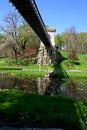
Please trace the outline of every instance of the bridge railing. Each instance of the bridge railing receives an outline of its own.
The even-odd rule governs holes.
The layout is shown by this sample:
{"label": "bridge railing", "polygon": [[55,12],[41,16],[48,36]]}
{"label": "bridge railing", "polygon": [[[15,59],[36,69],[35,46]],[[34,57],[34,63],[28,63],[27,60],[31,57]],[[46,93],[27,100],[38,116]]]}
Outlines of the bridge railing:
{"label": "bridge railing", "polygon": [[35,12],[37,15],[43,28],[46,35],[50,43],[51,43],[49,35],[48,35],[46,27],[41,16],[39,11],[35,2],[35,0],[30,0],[30,1],[32,4],[34,8]]}
{"label": "bridge railing", "polygon": [[46,26],[45,25],[43,21],[39,11],[35,2],[35,0],[9,0],[10,2],[14,4],[14,5],[19,11],[19,12],[30,25],[40,39],[44,44],[46,47],[51,47],[52,46],[50,38],[47,32]]}

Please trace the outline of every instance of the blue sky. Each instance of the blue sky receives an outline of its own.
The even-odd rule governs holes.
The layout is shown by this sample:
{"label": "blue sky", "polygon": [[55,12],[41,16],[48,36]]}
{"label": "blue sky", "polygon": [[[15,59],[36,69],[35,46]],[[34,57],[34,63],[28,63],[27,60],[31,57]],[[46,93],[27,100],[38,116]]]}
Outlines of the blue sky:
{"label": "blue sky", "polygon": [[[71,27],[74,26],[75,26],[76,30],[79,32],[87,32],[87,0],[36,0],[36,3],[37,5],[43,20],[46,25],[52,26],[56,28],[56,34],[60,33],[60,34],[66,30],[66,29]],[[7,2],[10,0],[0,0],[0,23],[3,23],[2,20],[5,15],[6,17],[6,14],[10,11],[15,9],[11,6],[13,5]]]}

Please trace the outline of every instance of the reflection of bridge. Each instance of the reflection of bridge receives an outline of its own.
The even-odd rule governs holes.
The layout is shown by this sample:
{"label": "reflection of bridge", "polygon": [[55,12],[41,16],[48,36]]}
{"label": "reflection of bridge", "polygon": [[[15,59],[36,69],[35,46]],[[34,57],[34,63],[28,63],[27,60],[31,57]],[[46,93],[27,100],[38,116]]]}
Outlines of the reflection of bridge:
{"label": "reflection of bridge", "polygon": [[51,42],[49,36],[45,27],[45,25],[42,19],[36,4],[35,1],[36,0],[10,0],[10,2],[12,2],[17,9],[18,9],[21,14],[30,25],[32,28],[36,33],[41,40],[44,44],[46,47],[50,47],[51,46]]}

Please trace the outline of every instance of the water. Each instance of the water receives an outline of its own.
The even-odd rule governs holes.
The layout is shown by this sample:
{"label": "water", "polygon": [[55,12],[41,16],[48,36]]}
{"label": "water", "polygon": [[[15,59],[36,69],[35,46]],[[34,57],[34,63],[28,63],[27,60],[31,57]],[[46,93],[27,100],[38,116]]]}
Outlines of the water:
{"label": "water", "polygon": [[35,78],[25,79],[17,78],[12,77],[14,76],[9,77],[11,76],[0,75],[0,91],[7,91],[11,89],[17,89],[22,90],[29,93],[36,94],[44,95],[55,96],[63,96],[67,98],[77,99],[81,99],[82,100],[87,101],[87,80],[85,79],[72,79],[74,80],[68,79],[50,79],[47,77],[39,78],[41,77]]}

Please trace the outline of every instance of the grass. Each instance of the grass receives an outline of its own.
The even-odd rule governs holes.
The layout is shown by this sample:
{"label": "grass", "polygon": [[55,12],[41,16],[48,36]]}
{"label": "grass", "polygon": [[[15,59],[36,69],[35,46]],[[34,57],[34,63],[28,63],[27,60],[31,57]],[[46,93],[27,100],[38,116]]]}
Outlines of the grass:
{"label": "grass", "polygon": [[[77,55],[78,59],[79,60],[73,61],[69,59],[65,60],[62,64],[66,70],[71,70],[69,69],[74,70],[87,70],[87,54],[79,54]],[[67,57],[67,53],[66,52],[62,52],[62,55],[66,57]]]}
{"label": "grass", "polygon": [[1,58],[0,61],[0,73],[9,74],[14,74],[19,77],[21,77],[19,76],[27,78],[30,77],[41,77],[48,73],[48,71],[49,71],[53,70],[53,66],[52,65],[48,66],[40,65],[42,66],[40,66],[36,64],[30,64],[26,66],[20,65],[16,65],[12,64],[14,65],[10,65],[8,64],[11,60],[12,63],[13,59],[12,62],[11,59],[7,58]]}
{"label": "grass", "polygon": [[79,130],[86,130],[87,128],[87,103],[85,103],[81,101],[77,101],[69,99],[65,99],[64,97],[57,97],[59,96],[51,97],[47,96],[35,95],[29,94],[22,91],[16,90],[10,90],[12,91],[4,92],[0,92],[0,121],[4,124],[8,126],[25,127],[31,127],[48,128],[46,127],[53,128],[57,128],[59,127],[64,129],[65,130],[74,130],[72,129]]}
{"label": "grass", "polygon": [[[79,54],[78,56],[79,60],[77,61],[72,61],[68,59],[63,61],[64,62],[60,63],[62,64],[55,67],[51,65],[50,66],[46,66],[42,65],[40,66],[36,64],[30,64],[26,66],[17,65],[13,63],[12,65],[13,60],[12,60],[9,58],[1,58],[0,61],[0,72],[3,73],[1,72],[8,73],[13,73],[17,75],[17,76],[28,77],[28,76],[31,77],[29,76],[33,77],[32,76],[36,77],[39,76],[43,76],[48,73],[49,73],[48,71],[56,70],[60,69],[58,70],[79,70],[86,71],[87,69],[87,55],[85,54],[86,55]],[[74,77],[74,76],[79,78],[80,77],[87,77],[87,72],[83,73],[84,72],[67,72],[67,75],[70,77]],[[66,52],[62,52],[62,55],[65,57],[67,57],[67,53]],[[60,73],[59,76],[62,76],[63,72],[62,74],[63,71],[60,71],[62,72],[58,72]],[[11,62],[11,65],[7,64]]]}
{"label": "grass", "polygon": [[[17,65],[13,63],[12,65],[12,62],[13,60],[9,59],[11,58],[0,58],[0,72],[3,73],[1,72],[8,73],[13,73],[17,75],[18,76],[29,77],[27,76],[31,77],[30,76],[32,77],[33,76],[37,77],[35,76],[43,76],[48,73],[50,73],[47,71],[51,71],[55,69],[56,70],[60,69],[63,70],[80,70],[85,71],[85,73],[81,72],[67,72],[68,76],[71,77],[87,77],[87,71],[86,73],[87,67],[87,55],[85,54],[86,55],[79,54],[78,56],[79,60],[77,61],[72,61],[68,59],[63,61],[61,64],[62,65],[59,65],[54,68],[54,66],[50,65],[51,66],[46,66],[42,65],[40,66],[36,64],[30,64],[26,66]],[[65,57],[67,57],[67,53],[66,52],[62,52],[62,55]],[[11,65],[7,64],[11,62]],[[60,77],[61,75],[61,71],[59,75]]]}
{"label": "grass", "polygon": [[[56,128],[60,127],[64,129],[65,130],[74,130],[72,129],[79,130],[86,130],[87,128],[87,103],[77,100],[66,99],[63,97],[59,97],[57,96],[53,97],[30,94],[17,90],[9,90],[11,91],[4,92],[0,92],[0,127],[6,125],[21,127],[44,127],[42,128],[51,127],[56,127]],[[15,76],[23,77],[24,78],[35,77],[39,76],[39,77],[43,76],[48,73],[49,70],[53,70],[54,68],[55,67],[55,70],[80,70],[87,70],[87,55],[78,55],[79,59],[78,61],[70,61],[69,59],[62,62],[61,66],[59,65],[57,66],[39,66],[35,64],[30,65],[26,66],[8,65],[9,58],[1,58],[0,61],[0,73],[11,74],[15,74]],[[84,72],[70,72],[68,71],[67,74],[69,78],[81,78],[86,79],[87,77],[87,72],[83,73]],[[66,54],[63,53],[64,57]]]}
{"label": "grass", "polygon": [[67,72],[68,77],[70,78],[74,78],[77,79],[75,78],[83,79],[87,79],[87,72]]}

